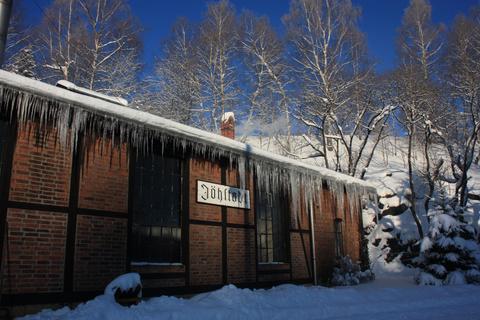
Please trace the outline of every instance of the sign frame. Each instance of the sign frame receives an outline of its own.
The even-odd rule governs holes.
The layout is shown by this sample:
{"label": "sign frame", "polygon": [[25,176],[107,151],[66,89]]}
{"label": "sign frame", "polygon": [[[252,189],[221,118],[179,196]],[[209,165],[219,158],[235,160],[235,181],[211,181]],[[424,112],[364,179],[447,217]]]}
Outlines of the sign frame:
{"label": "sign frame", "polygon": [[[251,209],[250,196],[250,191],[246,189],[242,189],[235,187],[227,185],[220,184],[208,181],[197,179],[196,182],[196,202],[198,203],[240,209],[249,210]],[[239,201],[236,199],[246,199],[243,201]],[[222,195],[220,200],[217,195]],[[203,194],[200,189],[204,190]]]}

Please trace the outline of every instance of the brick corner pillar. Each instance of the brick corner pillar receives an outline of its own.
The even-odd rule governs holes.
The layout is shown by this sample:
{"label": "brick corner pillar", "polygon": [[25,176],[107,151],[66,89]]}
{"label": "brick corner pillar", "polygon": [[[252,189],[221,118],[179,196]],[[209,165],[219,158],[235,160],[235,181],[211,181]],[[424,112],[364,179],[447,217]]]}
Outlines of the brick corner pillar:
{"label": "brick corner pillar", "polygon": [[221,135],[228,138],[233,139],[235,139],[235,117],[233,112],[227,112],[222,115],[221,122]]}

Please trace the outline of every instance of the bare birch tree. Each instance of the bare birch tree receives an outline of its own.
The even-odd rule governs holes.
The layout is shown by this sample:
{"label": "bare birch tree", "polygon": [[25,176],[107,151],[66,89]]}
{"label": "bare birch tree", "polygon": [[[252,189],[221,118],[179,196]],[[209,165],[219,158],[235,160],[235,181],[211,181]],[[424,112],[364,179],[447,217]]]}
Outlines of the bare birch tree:
{"label": "bare birch tree", "polygon": [[408,150],[407,155],[410,197],[410,210],[417,227],[419,235],[423,239],[423,229],[416,210],[417,198],[415,181],[413,151],[416,138],[424,137],[424,149],[427,167],[424,173],[430,189],[425,198],[425,206],[428,212],[428,203],[433,192],[434,185],[432,181],[432,167],[429,153],[430,143],[430,130],[431,124],[437,121],[438,110],[438,89],[433,80],[433,68],[439,57],[440,49],[442,48],[441,35],[442,27],[431,22],[431,7],[428,0],[411,0],[409,7],[405,10],[398,36],[398,51],[400,64],[395,76],[396,99],[401,110],[399,119],[408,135]]}
{"label": "bare birch tree", "polygon": [[[338,147],[335,168],[356,176],[366,146],[375,128],[381,128],[378,124],[382,122],[388,114],[390,109],[379,105],[372,98],[372,90],[361,84],[373,78],[371,67],[366,61],[367,52],[364,43],[364,38],[358,27],[359,8],[353,6],[349,0],[334,1],[330,0],[294,0],[291,4],[290,12],[284,19],[295,54],[294,59],[296,63],[297,75],[303,85],[301,107],[294,115],[318,138],[319,144],[306,137],[306,142],[324,158],[326,167],[333,168],[328,153],[328,139],[336,139],[347,152],[347,169],[342,169]],[[361,138],[360,149],[355,151],[353,140]],[[368,155],[363,164],[369,164]],[[359,173],[364,176],[364,167]],[[374,143],[372,153],[378,143]]]}
{"label": "bare birch tree", "polygon": [[283,128],[274,128],[273,136],[277,138],[277,133],[286,135],[286,139],[275,139],[282,148],[283,152],[292,155],[291,137],[292,133],[291,114],[293,100],[288,88],[291,79],[288,65],[285,59],[285,47],[271,26],[267,17],[258,17],[248,11],[241,16],[241,31],[239,39],[241,51],[244,57],[244,63],[251,76],[252,87],[248,95],[249,109],[245,122],[245,127],[252,123],[258,123],[259,119],[266,124],[273,126],[277,123],[281,123]]}
{"label": "bare birch tree", "polygon": [[144,104],[148,111],[176,121],[201,127],[199,113],[201,100],[200,94],[199,69],[196,50],[194,43],[196,34],[193,26],[184,18],[180,18],[175,24],[172,29],[171,35],[163,44],[163,55],[156,63],[154,77],[145,81],[147,94],[144,98]]}
{"label": "bare birch tree", "polygon": [[133,18],[130,8],[124,0],[57,0],[46,10],[42,22],[37,31],[40,41],[43,72],[44,79],[53,82],[60,79],[68,80],[86,88],[103,92],[107,94],[120,95],[128,97],[135,93],[136,75],[140,67],[138,58],[140,47],[139,33],[140,29]]}
{"label": "bare birch tree", "polygon": [[208,4],[207,11],[200,25],[197,46],[197,57],[199,65],[199,77],[201,84],[202,106],[202,110],[206,116],[204,120],[203,128],[215,131],[219,131],[220,119],[222,114],[227,111],[232,111],[238,94],[236,79],[236,67],[234,63],[234,55],[236,54],[237,32],[237,27],[234,8],[228,0],[223,0],[219,2]]}
{"label": "bare birch tree", "polygon": [[56,0],[51,5],[44,13],[41,24],[37,28],[37,35],[40,52],[41,75],[42,79],[51,82],[63,79],[70,81],[75,82],[82,77],[78,64],[80,54],[80,42],[84,40],[85,36],[80,27],[79,8],[76,0]]}
{"label": "bare birch tree", "polygon": [[449,102],[452,110],[450,122],[439,129],[439,139],[444,143],[449,155],[451,177],[444,180],[455,184],[455,196],[461,206],[465,207],[468,197],[468,172],[474,160],[474,155],[480,129],[480,6],[472,8],[470,15],[466,16],[461,15],[456,18],[448,38],[445,60],[446,68],[444,77],[446,88],[451,95]]}

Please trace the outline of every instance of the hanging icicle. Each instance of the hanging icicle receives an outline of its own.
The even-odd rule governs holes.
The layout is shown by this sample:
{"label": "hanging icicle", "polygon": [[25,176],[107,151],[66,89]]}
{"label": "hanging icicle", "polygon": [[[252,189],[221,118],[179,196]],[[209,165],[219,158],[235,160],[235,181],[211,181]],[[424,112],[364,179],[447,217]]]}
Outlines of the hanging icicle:
{"label": "hanging icicle", "polygon": [[[239,157],[237,161],[238,171],[240,185],[240,189],[246,189],[246,181],[245,183],[246,177],[246,162],[244,157]],[[231,153],[230,155],[230,159],[232,159]]]}

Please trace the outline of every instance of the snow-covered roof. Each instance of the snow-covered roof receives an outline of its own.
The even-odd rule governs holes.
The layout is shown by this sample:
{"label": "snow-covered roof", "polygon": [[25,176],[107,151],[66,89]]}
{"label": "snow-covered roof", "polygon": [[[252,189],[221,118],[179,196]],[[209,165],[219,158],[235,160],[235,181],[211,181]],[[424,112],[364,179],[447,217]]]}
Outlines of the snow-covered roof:
{"label": "snow-covered roof", "polygon": [[[271,163],[283,168],[302,170],[314,175],[319,175],[322,179],[329,180],[348,185],[352,184],[374,193],[375,189],[372,185],[365,181],[324,168],[310,165],[303,162],[272,153],[219,135],[182,124],[145,112],[121,106],[93,97],[84,95],[60,88],[35,80],[0,70],[0,85],[2,89],[2,95],[6,95],[5,89],[11,89],[21,92],[25,92],[34,96],[37,103],[38,97],[49,102],[65,105],[74,108],[78,108],[97,116],[117,119],[122,122],[183,139],[215,148],[228,151],[241,157],[245,157]],[[26,98],[19,103],[28,103]]]}
{"label": "snow-covered roof", "polygon": [[57,87],[65,88],[66,89],[80,94],[89,96],[101,99],[110,102],[123,106],[128,106],[128,102],[127,100],[120,97],[115,97],[103,94],[95,91],[80,87],[76,86],[74,83],[64,80],[59,80],[56,84]]}

